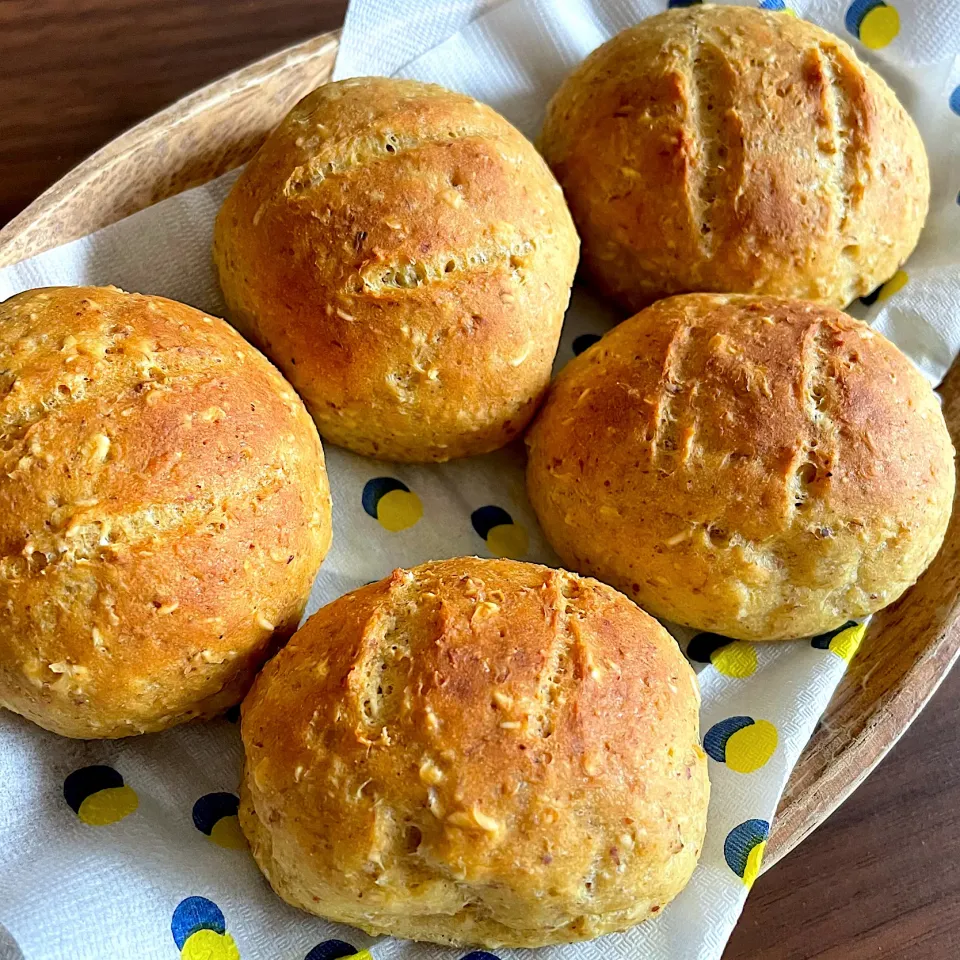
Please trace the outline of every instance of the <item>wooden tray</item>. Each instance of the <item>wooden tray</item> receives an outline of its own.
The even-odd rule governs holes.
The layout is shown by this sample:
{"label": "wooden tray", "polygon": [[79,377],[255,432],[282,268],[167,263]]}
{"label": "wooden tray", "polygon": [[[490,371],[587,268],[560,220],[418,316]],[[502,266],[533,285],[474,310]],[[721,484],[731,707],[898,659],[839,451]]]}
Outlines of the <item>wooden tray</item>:
{"label": "wooden tray", "polygon": [[[201,184],[246,161],[291,105],[307,92],[330,78],[337,49],[337,34],[329,32],[238,71],[181,100],[117,138],[70,172],[0,231],[0,267],[94,231],[184,189]],[[954,663],[960,647],[960,509],[956,509],[942,551],[921,581],[898,602],[875,617],[861,648],[792,775],[774,822],[764,866],[771,866],[817,827],[863,780],[909,726]],[[942,386],[946,419],[956,446],[960,444],[960,361]]]}

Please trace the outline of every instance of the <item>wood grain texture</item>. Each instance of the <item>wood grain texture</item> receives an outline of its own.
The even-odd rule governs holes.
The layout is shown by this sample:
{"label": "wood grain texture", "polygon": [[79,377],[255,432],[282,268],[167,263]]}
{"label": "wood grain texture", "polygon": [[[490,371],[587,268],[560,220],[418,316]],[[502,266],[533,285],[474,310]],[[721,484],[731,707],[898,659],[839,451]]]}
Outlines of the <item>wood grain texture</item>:
{"label": "wood grain texture", "polygon": [[960,753],[956,748],[957,701],[960,697],[960,669],[950,673],[937,695],[872,776],[810,838],[756,882],[723,960],[954,960],[960,956]]}
{"label": "wood grain texture", "polygon": [[0,0],[0,223],[6,222],[44,189],[119,132],[157,112],[181,96],[241,66],[305,38],[341,25],[347,0],[341,0],[97,0]]}
{"label": "wood grain texture", "polygon": [[74,168],[0,231],[0,263],[12,263],[91,232],[171,195],[207,181],[246,161],[293,103],[329,77],[335,57],[335,34],[323,34],[272,56],[212,84],[137,125]]}
{"label": "wood grain texture", "polygon": [[[953,958],[960,949],[960,866],[960,771],[954,743],[952,697],[960,692],[956,674],[889,760],[825,826],[819,836],[759,881],[726,957],[801,960],[872,957]],[[69,6],[61,0],[4,0],[0,10],[0,86],[5,109],[0,124],[0,210],[12,213],[91,145],[85,136],[101,141],[196,82],[300,35],[311,34],[319,17],[340,18],[344,4],[273,0],[253,6],[233,0],[220,3],[131,0],[89,0]],[[94,229],[243,161],[293,100],[329,74],[335,52],[329,38],[317,38],[215,84],[140,125],[98,152],[0,231],[0,263],[8,263]],[[960,564],[960,517],[955,517],[943,552],[915,589],[876,619],[823,724],[799,762],[777,817],[765,866],[771,866],[829,815],[887,752],[933,692],[960,648],[957,625]],[[960,438],[960,367],[955,366],[942,391],[955,444]],[[118,45],[134,18],[138,36]]]}

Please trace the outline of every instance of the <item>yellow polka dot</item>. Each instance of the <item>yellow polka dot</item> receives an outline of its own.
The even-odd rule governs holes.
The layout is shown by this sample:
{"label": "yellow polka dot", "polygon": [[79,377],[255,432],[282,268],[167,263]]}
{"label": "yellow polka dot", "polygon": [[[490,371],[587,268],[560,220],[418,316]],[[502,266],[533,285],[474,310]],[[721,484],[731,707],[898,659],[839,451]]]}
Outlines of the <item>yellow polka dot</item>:
{"label": "yellow polka dot", "polygon": [[908,281],[908,274],[903,270],[898,270],[890,280],[883,284],[878,295],[878,300],[884,300],[890,297],[904,287]]}
{"label": "yellow polka dot", "polygon": [[848,663],[853,657],[859,648],[866,630],[866,624],[858,624],[842,631],[832,638],[829,645],[829,649]]}
{"label": "yellow polka dot", "polygon": [[762,842],[753,847],[748,856],[743,878],[744,884],[750,889],[759,875],[766,843]]}
{"label": "yellow polka dot", "polygon": [[868,12],[860,23],[859,32],[860,39],[869,49],[878,49],[886,46],[898,35],[900,28],[900,22],[897,10],[893,6],[883,5],[874,8]]}
{"label": "yellow polka dot", "polygon": [[727,766],[736,772],[745,774],[753,772],[766,764],[776,749],[778,742],[777,727],[765,720],[759,720],[737,731],[728,738],[725,748],[725,761]]}
{"label": "yellow polka dot", "polygon": [[247,847],[246,839],[242,832],[236,815],[224,816],[215,823],[209,835],[211,840],[219,846],[231,849],[243,849]]}
{"label": "yellow polka dot", "polygon": [[390,491],[382,496],[377,505],[377,517],[382,526],[389,531],[398,532],[413,526],[421,519],[423,512],[421,501],[415,493],[398,489]]}
{"label": "yellow polka dot", "polygon": [[83,822],[93,826],[104,826],[117,822],[135,811],[138,806],[138,799],[134,790],[126,785],[118,787],[108,788],[97,791],[84,799],[79,808],[78,815]]}
{"label": "yellow polka dot", "polygon": [[497,525],[489,530],[486,541],[490,551],[497,556],[515,559],[519,559],[526,555],[528,548],[528,537],[526,531],[521,525],[514,523]]}
{"label": "yellow polka dot", "polygon": [[743,678],[751,676],[757,668],[757,657],[755,648],[747,641],[735,641],[720,648],[711,655],[711,661],[719,672],[729,677]]}
{"label": "yellow polka dot", "polygon": [[240,960],[239,951],[232,937],[229,933],[220,934],[213,930],[201,929],[191,935],[186,941],[181,952],[181,960]]}

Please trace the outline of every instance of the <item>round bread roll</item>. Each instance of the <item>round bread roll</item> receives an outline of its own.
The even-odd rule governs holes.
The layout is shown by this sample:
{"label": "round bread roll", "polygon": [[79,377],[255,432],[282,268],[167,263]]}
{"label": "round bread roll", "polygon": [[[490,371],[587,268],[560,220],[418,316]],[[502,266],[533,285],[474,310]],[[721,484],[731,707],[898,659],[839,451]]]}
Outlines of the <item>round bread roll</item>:
{"label": "round bread roll", "polygon": [[225,201],[216,222],[214,255],[232,322],[275,361],[299,391],[325,439],[366,455],[390,460],[433,462],[495,450],[523,431],[547,387],[577,261],[579,242],[559,186],[531,144],[492,109],[466,96],[414,81],[366,78],[324,85],[295,106],[247,167]]}
{"label": "round bread roll", "polygon": [[316,572],[331,542],[330,502],[322,449],[314,426],[298,398],[273,367],[223,321],[171,300],[125,293],[115,288],[63,287],[27,291],[0,305],[0,704],[58,734],[81,738],[116,737],[163,729],[191,718],[214,716],[242,699],[263,661],[295,630]]}
{"label": "round bread roll", "polygon": [[882,78],[859,60],[847,44],[816,26],[788,14],[724,5],[669,10],[617,35],[590,55],[566,80],[549,105],[540,147],[564,189],[583,242],[584,265],[600,289],[635,311],[664,296],[691,291],[756,293],[811,299],[842,307],[891,277],[915,247],[927,211],[930,189],[927,159],[917,128]]}
{"label": "round bread roll", "polygon": [[954,452],[936,396],[910,361],[882,336],[835,309],[805,302],[731,295],[685,295],[661,301],[616,327],[562,370],[529,436],[528,493],[548,538],[566,565],[617,586],[656,616],[737,639],[768,640],[816,635],[889,604],[917,579],[941,547],[954,493]]}
{"label": "round bread roll", "polygon": [[342,597],[316,613],[262,673],[243,706],[242,733],[246,756],[239,818],[257,861],[280,897],[305,910],[379,934],[450,944],[536,946],[580,940],[629,927],[655,914],[686,885],[703,843],[709,790],[705,757],[698,740],[699,692],[696,677],[668,632],[625,597],[603,584],[562,571],[514,561],[461,558],[418,566]]}

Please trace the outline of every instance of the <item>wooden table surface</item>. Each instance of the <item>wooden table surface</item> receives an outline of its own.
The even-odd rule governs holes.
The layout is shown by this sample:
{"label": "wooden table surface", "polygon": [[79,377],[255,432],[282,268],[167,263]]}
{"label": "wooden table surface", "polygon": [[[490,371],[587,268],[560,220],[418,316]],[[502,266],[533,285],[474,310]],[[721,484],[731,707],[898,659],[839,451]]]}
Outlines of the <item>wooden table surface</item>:
{"label": "wooden table surface", "polygon": [[[114,135],[190,91],[246,63],[306,37],[341,25],[345,0],[0,0],[0,224],[6,222],[56,179]],[[960,755],[954,705],[960,695],[960,671],[953,672],[919,720],[856,794],[814,835],[757,882],[724,960],[873,960],[954,960],[960,956]]]}

